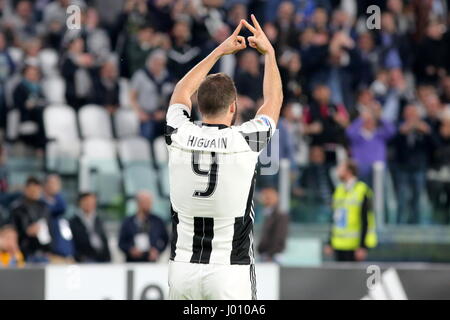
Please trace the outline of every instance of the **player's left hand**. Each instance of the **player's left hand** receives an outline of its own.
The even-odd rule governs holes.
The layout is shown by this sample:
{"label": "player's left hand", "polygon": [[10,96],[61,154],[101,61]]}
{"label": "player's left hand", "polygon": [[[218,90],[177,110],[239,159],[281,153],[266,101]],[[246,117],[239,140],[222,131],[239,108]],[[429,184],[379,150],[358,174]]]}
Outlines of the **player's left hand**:
{"label": "player's left hand", "polygon": [[241,20],[241,21],[230,37],[229,37],[223,42],[219,45],[218,49],[221,55],[224,55],[233,54],[237,52],[246,48],[246,42],[244,37],[243,36],[239,36],[239,33],[241,29],[243,24],[243,20]]}

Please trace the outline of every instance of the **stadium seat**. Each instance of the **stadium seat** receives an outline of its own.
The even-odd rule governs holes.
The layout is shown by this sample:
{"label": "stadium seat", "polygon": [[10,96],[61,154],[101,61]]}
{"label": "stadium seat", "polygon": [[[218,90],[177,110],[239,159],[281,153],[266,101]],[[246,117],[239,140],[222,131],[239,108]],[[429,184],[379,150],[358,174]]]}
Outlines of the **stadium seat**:
{"label": "stadium seat", "polygon": [[25,183],[27,178],[32,175],[38,178],[43,178],[44,175],[42,170],[43,168],[43,160],[35,157],[23,156],[10,156],[7,165],[8,171],[9,173],[8,178],[11,189],[23,187]]}
{"label": "stadium seat", "polygon": [[126,107],[130,106],[130,102],[129,93],[130,87],[128,79],[122,78],[119,81],[119,102],[122,107]]}
{"label": "stadium seat", "polygon": [[79,190],[82,192],[90,191],[91,192],[96,192],[98,196],[99,204],[108,206],[117,204],[122,200],[121,183],[121,175],[116,154],[116,149],[113,141],[107,139],[93,138],[84,140],[82,150],[83,155],[80,160],[79,181]]}
{"label": "stadium seat", "polygon": [[159,196],[159,192],[157,182],[157,174],[153,169],[148,166],[138,165],[132,165],[134,166],[125,167],[123,172],[124,178],[124,185],[125,193],[127,197],[133,197],[141,190],[147,190],[151,192],[155,195]]}
{"label": "stadium seat", "polygon": [[47,78],[42,81],[42,86],[44,94],[49,104],[65,104],[66,100],[65,98],[66,84],[64,79],[60,77],[56,76],[52,76]]}
{"label": "stadium seat", "polygon": [[79,138],[76,121],[76,114],[74,110],[70,107],[66,105],[50,105],[44,109],[44,123],[46,134],[49,139],[79,140]]}
{"label": "stadium seat", "polygon": [[5,84],[4,87],[4,91],[6,103],[9,106],[14,106],[13,95],[15,89],[22,79],[20,74],[14,74],[7,79]]}
{"label": "stadium seat", "polygon": [[57,66],[58,68],[58,59],[59,61],[58,53],[53,49],[47,48],[40,50],[39,56],[39,60],[41,68],[43,75],[47,77],[49,76],[53,76],[58,75],[59,72]]}
{"label": "stadium seat", "polygon": [[82,107],[79,111],[79,120],[80,124],[81,134],[83,138],[96,138],[113,139],[112,130],[110,117],[107,111],[100,106],[91,104]]}
{"label": "stadium seat", "polygon": [[125,167],[136,164],[140,164],[144,165],[151,166],[151,154],[150,147],[148,142],[145,138],[139,137],[134,137],[130,138],[126,138],[119,140],[118,145],[118,150],[119,158]]}
{"label": "stadium seat", "polygon": [[37,132],[38,128],[36,123],[31,121],[21,122],[20,119],[20,115],[19,110],[15,109],[7,111],[7,127],[6,136],[9,141],[13,141],[17,140],[21,136],[25,136],[34,134]]}
{"label": "stadium seat", "polygon": [[128,108],[119,108],[114,116],[114,125],[116,134],[118,138],[121,138],[137,136],[139,135],[139,124],[140,126],[139,120],[135,112]]}
{"label": "stadium seat", "polygon": [[68,106],[60,105],[62,106],[55,105],[47,107],[44,111],[44,126],[45,124],[47,138],[50,140],[47,144],[46,153],[46,170],[59,172],[61,174],[75,174],[78,169],[78,160],[81,150],[81,146],[76,123],[76,115],[74,110]]}
{"label": "stadium seat", "polygon": [[162,195],[168,197],[169,195],[169,178],[168,165],[166,164],[161,166],[160,167],[158,172],[159,182],[160,180],[161,191]]}
{"label": "stadium seat", "polygon": [[159,136],[161,137],[156,138],[153,143],[154,152],[155,162],[159,165],[167,164],[168,160],[168,152],[164,136]]}
{"label": "stadium seat", "polygon": [[20,116],[19,111],[16,109],[12,109],[14,110],[9,110],[7,113],[7,121],[6,132],[6,136],[9,141],[14,141],[18,138],[19,134]]}

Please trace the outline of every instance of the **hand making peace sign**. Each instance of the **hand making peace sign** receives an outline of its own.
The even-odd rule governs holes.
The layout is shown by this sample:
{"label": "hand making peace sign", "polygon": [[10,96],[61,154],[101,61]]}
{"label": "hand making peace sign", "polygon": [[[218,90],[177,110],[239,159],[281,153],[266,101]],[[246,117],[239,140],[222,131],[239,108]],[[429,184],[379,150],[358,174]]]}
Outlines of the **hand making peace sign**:
{"label": "hand making peace sign", "polygon": [[239,36],[239,33],[242,27],[243,23],[244,20],[241,20],[241,21],[237,27],[231,35],[223,42],[219,45],[218,49],[220,49],[221,55],[224,55],[233,54],[238,51],[242,50],[246,48],[246,42],[244,37],[243,36]]}
{"label": "hand making peace sign", "polygon": [[262,29],[259,23],[253,14],[251,16],[254,26],[250,24],[245,20],[241,20],[241,21],[231,36],[226,39],[219,47],[221,51],[222,55],[232,54],[238,51],[242,50],[246,48],[246,42],[244,36],[238,36],[243,24],[250,31],[253,33],[253,36],[248,37],[249,45],[253,48],[257,49],[261,54],[265,54],[274,51],[273,47]]}
{"label": "hand making peace sign", "polygon": [[261,54],[269,53],[274,51],[272,44],[271,44],[260,25],[255,16],[252,13],[251,18],[253,22],[254,27],[246,21],[242,20],[247,29],[251,31],[254,35],[247,38],[249,42],[250,47],[257,49]]}

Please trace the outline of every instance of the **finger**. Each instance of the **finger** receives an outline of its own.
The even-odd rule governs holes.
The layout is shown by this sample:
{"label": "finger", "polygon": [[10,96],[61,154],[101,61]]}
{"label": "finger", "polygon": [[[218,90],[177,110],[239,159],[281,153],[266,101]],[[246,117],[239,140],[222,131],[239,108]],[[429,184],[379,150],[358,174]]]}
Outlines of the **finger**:
{"label": "finger", "polygon": [[238,43],[241,48],[245,48],[246,46],[246,42],[244,37],[242,36],[238,36],[237,39]]}
{"label": "finger", "polygon": [[255,36],[251,36],[247,38],[249,42],[251,42],[256,43],[256,39],[257,40]]}
{"label": "finger", "polygon": [[248,30],[250,30],[254,35],[257,31],[257,30],[245,20],[243,20],[243,23]]}
{"label": "finger", "polygon": [[251,20],[252,19],[254,25],[258,31],[259,30],[262,31],[262,29],[259,23],[253,13],[251,16]]}
{"label": "finger", "polygon": [[234,31],[232,35],[235,36],[237,36],[239,33],[242,27],[242,22],[240,22]]}

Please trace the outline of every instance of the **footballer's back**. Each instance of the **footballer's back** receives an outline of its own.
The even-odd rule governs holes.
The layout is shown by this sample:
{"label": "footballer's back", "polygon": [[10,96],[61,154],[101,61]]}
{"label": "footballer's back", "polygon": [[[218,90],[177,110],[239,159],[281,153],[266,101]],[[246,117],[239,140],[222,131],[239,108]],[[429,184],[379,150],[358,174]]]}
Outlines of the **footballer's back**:
{"label": "footballer's back", "polygon": [[[170,199],[172,207],[172,218],[177,239],[172,244],[171,259],[179,261],[186,261],[204,263],[242,264],[244,260],[250,262],[252,237],[251,232],[254,217],[253,206],[253,194],[256,166],[259,153],[266,145],[274,129],[273,121],[265,116],[260,116],[239,126],[227,126],[219,124],[196,124],[190,121],[189,108],[176,103],[168,108],[166,140],[169,152],[169,167]],[[195,256],[196,246],[196,233],[198,236],[200,253]],[[233,249],[247,252],[233,252]],[[205,241],[207,251],[205,256]]]}

